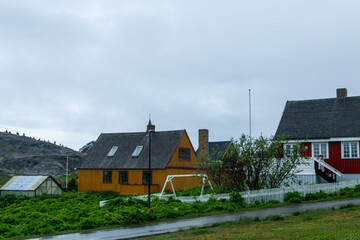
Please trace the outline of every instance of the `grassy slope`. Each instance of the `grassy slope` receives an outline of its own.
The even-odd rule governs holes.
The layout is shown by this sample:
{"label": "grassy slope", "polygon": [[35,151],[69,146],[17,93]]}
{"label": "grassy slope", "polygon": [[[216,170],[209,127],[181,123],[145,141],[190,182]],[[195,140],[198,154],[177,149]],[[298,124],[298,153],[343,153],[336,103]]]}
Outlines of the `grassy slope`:
{"label": "grassy slope", "polygon": [[360,206],[356,206],[339,210],[332,210],[310,211],[304,212],[297,216],[286,217],[282,220],[271,218],[261,221],[256,221],[249,219],[241,219],[236,222],[221,224],[211,227],[199,228],[150,238],[159,240],[170,239],[360,239]]}
{"label": "grassy slope", "polygon": [[11,177],[11,176],[3,174],[0,173],[0,186],[4,185]]}

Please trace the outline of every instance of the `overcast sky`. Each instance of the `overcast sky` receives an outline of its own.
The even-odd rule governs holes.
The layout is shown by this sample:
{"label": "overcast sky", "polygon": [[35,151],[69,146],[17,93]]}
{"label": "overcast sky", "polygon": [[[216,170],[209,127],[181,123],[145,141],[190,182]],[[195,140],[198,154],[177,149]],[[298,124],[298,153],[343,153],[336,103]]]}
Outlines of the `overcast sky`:
{"label": "overcast sky", "polygon": [[249,89],[251,89],[252,107],[252,132],[254,136],[275,134],[286,101],[336,97],[336,88],[347,87],[349,96],[360,96],[360,1],[302,0],[260,1],[254,0],[240,1],[188,0],[170,1],[137,0],[121,1],[32,1],[0,0],[0,81],[1,85],[0,118],[0,131],[8,130],[59,143],[77,149],[106,132],[134,132],[145,131],[150,112],[157,131],[186,129],[196,149],[198,145],[198,129],[207,128],[210,132],[210,140],[227,140],[239,137],[242,133],[249,134]]}

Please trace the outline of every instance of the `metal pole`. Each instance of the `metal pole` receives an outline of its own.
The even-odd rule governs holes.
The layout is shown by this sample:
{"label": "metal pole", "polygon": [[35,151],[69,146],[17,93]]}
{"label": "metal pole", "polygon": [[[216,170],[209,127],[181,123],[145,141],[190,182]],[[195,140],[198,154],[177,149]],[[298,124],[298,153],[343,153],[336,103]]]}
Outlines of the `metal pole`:
{"label": "metal pole", "polygon": [[149,134],[149,161],[148,178],[148,208],[152,207],[151,206],[151,198],[150,194],[151,188],[151,146],[152,136],[152,132],[150,129]]}
{"label": "metal pole", "polygon": [[249,89],[249,134],[251,140],[251,89]]}
{"label": "metal pole", "polygon": [[68,183],[68,160],[69,160],[67,155],[66,171],[66,189],[67,191]]}

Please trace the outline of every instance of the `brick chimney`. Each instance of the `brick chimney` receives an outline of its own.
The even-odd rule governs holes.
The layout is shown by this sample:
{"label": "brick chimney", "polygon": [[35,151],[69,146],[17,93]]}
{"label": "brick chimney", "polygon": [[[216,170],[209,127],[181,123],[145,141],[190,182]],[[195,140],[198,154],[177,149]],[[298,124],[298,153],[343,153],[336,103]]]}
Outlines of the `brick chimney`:
{"label": "brick chimney", "polygon": [[337,91],[337,98],[342,98],[347,97],[347,89],[345,88],[338,88]]}
{"label": "brick chimney", "polygon": [[150,118],[148,123],[146,132],[155,131],[155,125],[152,125],[151,120]]}
{"label": "brick chimney", "polygon": [[199,129],[198,133],[199,133],[198,137],[199,143],[199,147],[198,149],[200,154],[204,154],[209,153],[209,136],[208,129]]}

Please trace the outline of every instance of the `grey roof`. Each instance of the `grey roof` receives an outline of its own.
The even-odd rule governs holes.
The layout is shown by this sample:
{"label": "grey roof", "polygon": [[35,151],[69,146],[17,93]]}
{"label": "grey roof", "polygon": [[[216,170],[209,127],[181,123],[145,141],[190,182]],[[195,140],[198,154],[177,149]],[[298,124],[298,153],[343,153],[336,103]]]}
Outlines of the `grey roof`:
{"label": "grey roof", "polygon": [[360,97],[346,97],[342,98],[334,98],[313,100],[295,101],[287,101],[282,117],[275,135],[277,137],[284,135],[291,139],[322,139],[348,137],[360,137]]}
{"label": "grey roof", "polygon": [[34,191],[45,181],[49,178],[51,178],[61,189],[61,187],[52,176],[14,176],[6,183],[2,186],[0,190],[9,191]]}
{"label": "grey roof", "polygon": [[[147,169],[149,160],[149,137],[147,132],[139,132],[137,133],[119,133],[101,134],[80,166],[79,169]],[[187,132],[184,130],[179,130],[173,131],[152,132],[151,167],[155,169],[164,169],[172,156],[181,138]],[[143,146],[143,149],[138,157],[132,157],[133,152],[137,146]],[[118,146],[118,149],[113,157],[106,157],[113,146]]]}
{"label": "grey roof", "polygon": [[[215,154],[216,152],[225,154],[225,153],[230,145],[231,143],[231,141],[217,141],[215,142],[208,142],[209,152],[210,157],[214,160],[216,158]],[[199,149],[198,150],[197,148],[196,153],[199,154]]]}
{"label": "grey roof", "polygon": [[219,141],[215,142],[209,142],[209,151],[210,155],[214,155],[212,154],[216,151],[223,153],[225,153],[230,145],[231,143],[231,141]]}

